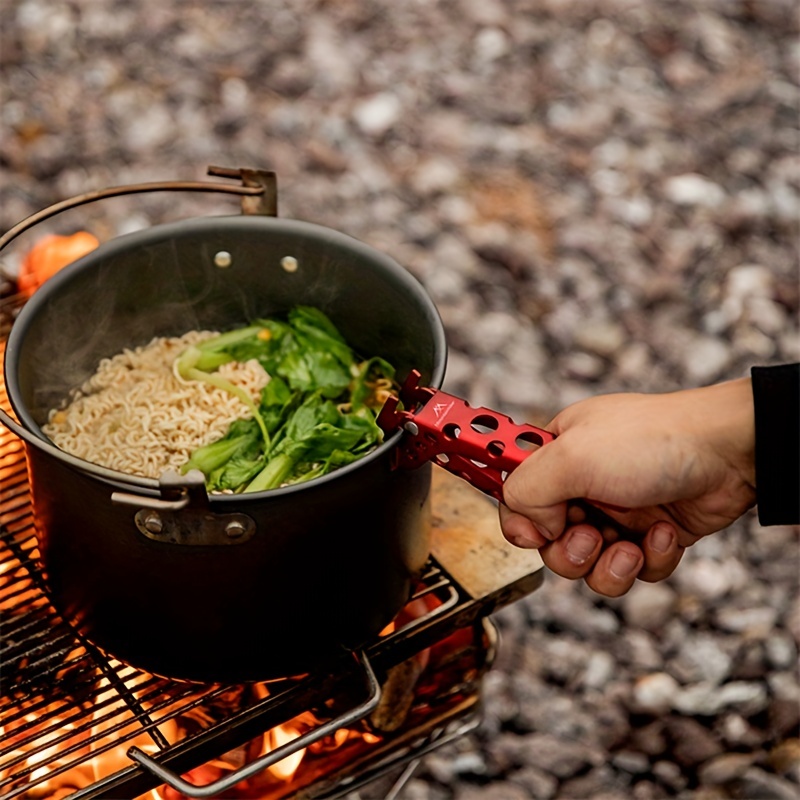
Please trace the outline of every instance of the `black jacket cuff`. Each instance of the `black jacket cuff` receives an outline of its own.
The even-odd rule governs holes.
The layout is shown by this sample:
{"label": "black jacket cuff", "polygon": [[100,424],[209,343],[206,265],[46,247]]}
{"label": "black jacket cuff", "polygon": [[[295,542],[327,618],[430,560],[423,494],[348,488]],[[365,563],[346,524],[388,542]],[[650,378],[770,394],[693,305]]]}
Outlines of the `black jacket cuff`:
{"label": "black jacket cuff", "polygon": [[800,524],[800,363],[767,367],[752,367],[751,373],[755,415],[755,456],[756,490],[759,522],[763,525]]}

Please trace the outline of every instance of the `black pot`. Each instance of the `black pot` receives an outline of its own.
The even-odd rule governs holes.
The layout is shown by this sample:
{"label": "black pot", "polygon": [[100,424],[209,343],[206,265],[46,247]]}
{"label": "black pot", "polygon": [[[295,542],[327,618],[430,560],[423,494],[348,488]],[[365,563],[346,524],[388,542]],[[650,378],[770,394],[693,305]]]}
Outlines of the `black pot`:
{"label": "black pot", "polygon": [[44,571],[53,605],[95,645],[138,668],[175,678],[205,681],[263,680],[308,671],[375,636],[408,600],[411,579],[428,556],[430,466],[411,471],[393,471],[391,460],[401,434],[395,434],[368,456],[321,479],[297,486],[245,495],[211,495],[185,479],[176,486],[100,468],[57,450],[40,431],[48,411],[95,371],[99,360],[158,336],[180,335],[192,329],[225,330],[285,311],[299,303],[317,306],[327,313],[354,349],[363,355],[380,355],[395,365],[401,377],[415,367],[429,386],[441,386],[447,356],[443,329],[434,305],[416,280],[390,258],[341,233],[308,223],[257,216],[200,218],[152,228],[112,240],[60,272],[31,297],[11,330],[5,357],[5,385],[26,442],[34,510]]}

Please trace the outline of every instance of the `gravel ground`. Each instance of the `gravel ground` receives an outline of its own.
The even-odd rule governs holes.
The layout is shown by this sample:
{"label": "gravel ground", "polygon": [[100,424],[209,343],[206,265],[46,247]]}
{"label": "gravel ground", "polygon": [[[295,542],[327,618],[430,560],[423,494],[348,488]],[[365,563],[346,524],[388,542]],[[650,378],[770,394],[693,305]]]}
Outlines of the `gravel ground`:
{"label": "gravel ground", "polygon": [[[0,3],[1,137],[0,229],[63,197],[113,185],[159,179],[201,179],[208,164],[272,168],[279,174],[281,215],[328,224],[390,253],[423,282],[443,315],[451,348],[446,389],[516,417],[541,424],[570,401],[613,390],[667,391],[745,375],[750,366],[800,359],[797,234],[800,215],[800,48],[793,0],[585,0],[407,0],[283,0],[204,2],[149,0],[4,0]],[[749,514],[728,530],[693,547],[672,579],[657,585],[639,584],[626,598],[605,601],[581,585],[550,577],[543,589],[497,616],[502,634],[499,662],[486,681],[487,719],[478,732],[426,758],[400,800],[732,798],[791,800],[800,793],[798,529],[760,527]],[[58,232],[89,226],[101,239],[170,219],[235,211],[228,201],[196,196],[152,195],[116,200],[70,213],[47,227]],[[23,244],[4,258],[12,272]]]}

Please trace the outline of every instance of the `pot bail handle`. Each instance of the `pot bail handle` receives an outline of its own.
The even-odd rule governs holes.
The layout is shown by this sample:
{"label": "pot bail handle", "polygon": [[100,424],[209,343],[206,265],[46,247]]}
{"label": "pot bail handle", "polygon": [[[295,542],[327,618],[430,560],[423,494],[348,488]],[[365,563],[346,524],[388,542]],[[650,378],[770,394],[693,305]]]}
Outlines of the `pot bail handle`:
{"label": "pot bail handle", "polygon": [[96,201],[124,195],[165,191],[181,191],[230,194],[241,196],[241,209],[243,215],[254,215],[277,216],[277,179],[276,172],[249,168],[232,168],[209,166],[206,174],[216,177],[241,179],[242,185],[230,185],[221,183],[198,181],[160,181],[111,187],[75,196],[49,206],[23,219],[0,237],[0,251],[21,234],[38,224],[64,211]]}
{"label": "pot bail handle", "polygon": [[128,757],[179,793],[192,798],[207,798],[215,796],[230,789],[238,783],[259,773],[289,756],[307,747],[339,729],[355,723],[370,714],[378,706],[381,696],[381,689],[369,660],[364,652],[353,653],[357,663],[362,667],[369,696],[356,707],[284,744],[245,766],[212,783],[200,786],[189,782],[176,773],[149,756],[137,747],[131,747],[127,752]]}
{"label": "pot bail handle", "polygon": [[[229,168],[211,165],[206,169],[209,176],[242,180],[242,185],[231,185],[222,183],[198,181],[160,181],[111,187],[75,196],[49,206],[23,219],[0,237],[0,252],[20,235],[42,222],[64,211],[103,199],[132,194],[166,191],[183,191],[240,195],[242,215],[277,216],[277,179],[276,172],[249,168]],[[81,471],[111,480],[118,480],[147,489],[160,488],[156,480],[123,474],[79,459],[61,450],[42,438],[31,433],[0,406],[0,423],[19,438],[66,462]]]}

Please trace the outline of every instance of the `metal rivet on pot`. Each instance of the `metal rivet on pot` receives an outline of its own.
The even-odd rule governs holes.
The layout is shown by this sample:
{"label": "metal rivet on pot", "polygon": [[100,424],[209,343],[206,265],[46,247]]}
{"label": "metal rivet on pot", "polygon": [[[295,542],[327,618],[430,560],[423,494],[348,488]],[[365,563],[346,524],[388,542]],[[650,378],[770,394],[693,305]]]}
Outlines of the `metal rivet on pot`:
{"label": "metal rivet on pot", "polygon": [[161,533],[163,526],[163,522],[160,516],[156,512],[151,512],[144,518],[144,526],[149,533],[156,534]]}
{"label": "metal rivet on pot", "polygon": [[299,266],[297,259],[291,256],[286,256],[281,259],[281,266],[286,272],[291,273],[296,272]]}
{"label": "metal rivet on pot", "polygon": [[230,253],[226,251],[220,251],[215,254],[214,259],[214,263],[217,267],[222,268],[226,268],[231,266],[232,262],[232,257]]}
{"label": "metal rivet on pot", "polygon": [[225,532],[229,538],[237,538],[243,535],[247,531],[243,523],[237,520],[233,520],[228,523],[225,528]]}

